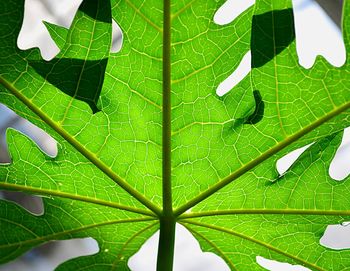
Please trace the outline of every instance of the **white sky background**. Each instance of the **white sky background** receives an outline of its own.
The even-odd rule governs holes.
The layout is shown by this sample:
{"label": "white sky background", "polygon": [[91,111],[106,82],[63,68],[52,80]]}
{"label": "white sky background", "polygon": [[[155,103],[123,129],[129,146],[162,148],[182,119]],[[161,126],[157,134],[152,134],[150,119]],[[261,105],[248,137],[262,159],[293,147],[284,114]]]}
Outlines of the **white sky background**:
{"label": "white sky background", "polygon": [[[340,31],[334,23],[318,5],[312,0],[292,0],[295,10],[296,34],[297,50],[300,64],[306,68],[311,68],[317,55],[322,55],[333,65],[338,67],[345,63],[345,50]],[[54,57],[58,52],[58,48],[51,39],[42,22],[44,20],[68,27],[81,0],[26,0],[26,13],[22,30],[18,39],[20,49],[26,49],[39,46],[43,57],[48,60]],[[203,253],[194,237],[181,226],[177,226],[174,271],[230,271],[224,261],[213,253]],[[65,251],[70,251],[65,257],[45,259],[40,263],[25,267],[14,263],[0,267],[0,271],[16,270],[27,271],[52,271],[57,264],[73,255],[79,256],[73,253],[77,248],[81,248],[84,255],[96,252],[96,245],[95,241],[87,240],[83,245],[81,239],[77,244],[60,242],[61,249],[55,251],[57,255],[61,255]],[[141,248],[140,252],[132,257],[129,263],[130,268],[134,271],[155,271],[158,237],[157,233]],[[350,130],[347,128],[344,139],[330,168],[330,175],[337,180],[342,180],[349,174],[350,168],[349,158],[350,154]],[[249,6],[253,4],[255,0],[228,0],[218,11],[213,18],[215,22],[222,25],[232,21]],[[350,227],[332,226],[326,231],[331,237],[322,237],[323,244],[336,249],[350,247],[350,239],[344,236],[350,236]],[[235,72],[219,85],[217,91],[218,95],[223,95],[232,89],[250,70],[250,53],[248,52]],[[304,267],[275,262],[270,259],[265,259],[257,255],[257,260],[259,264],[268,270],[275,271],[302,271],[309,270]],[[279,161],[277,165],[279,171],[282,175],[306,148],[304,148],[289,155]],[[12,114],[0,106],[0,128],[4,117]],[[34,128],[26,124],[21,128],[25,133]],[[120,43],[121,39],[114,35],[115,39]],[[118,49],[120,44],[113,48]]]}

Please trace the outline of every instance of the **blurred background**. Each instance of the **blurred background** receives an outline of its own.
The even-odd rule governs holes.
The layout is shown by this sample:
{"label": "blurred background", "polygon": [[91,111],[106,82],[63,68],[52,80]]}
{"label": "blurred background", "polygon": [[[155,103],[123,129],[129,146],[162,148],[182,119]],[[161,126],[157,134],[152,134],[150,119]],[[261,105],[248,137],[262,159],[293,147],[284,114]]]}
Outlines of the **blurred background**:
{"label": "blurred background", "polygon": [[[345,63],[345,49],[340,29],[342,0],[293,0],[295,20],[297,49],[300,64],[306,68],[312,67],[316,56],[321,54],[333,65],[339,67]],[[39,47],[43,58],[49,61],[60,51],[50,37],[42,21],[46,21],[67,27],[70,25],[77,9],[82,0],[25,0],[25,15],[21,32],[18,38],[18,45],[20,49]],[[16,260],[4,265],[0,265],[0,271],[50,271],[55,269],[60,263],[69,259],[84,255],[90,255],[98,252],[98,246],[95,240],[90,238],[50,242],[28,252]],[[224,261],[213,253],[203,253],[194,237],[181,226],[178,226],[175,253],[175,271],[230,271]],[[32,124],[18,116],[0,103],[0,163],[10,163],[10,158],[8,154],[5,134],[7,128],[11,127],[31,137],[43,151],[52,156],[57,153],[56,142],[46,133]],[[129,260],[129,267],[134,271],[154,271],[156,262],[158,232]],[[350,167],[350,131],[347,129],[341,146],[330,167],[330,175],[337,180],[342,180],[349,175]],[[330,225],[321,240],[322,244],[334,249],[350,248],[350,228],[345,225]],[[254,3],[254,0],[228,0],[217,12],[214,17],[214,21],[218,24],[226,24],[231,22],[242,12]],[[38,197],[21,193],[0,191],[0,198],[17,202],[33,214],[40,215],[43,211],[42,200]],[[222,95],[231,89],[244,75],[250,72],[250,59],[243,60],[235,72],[223,82],[224,90],[218,90],[218,94]],[[280,263],[257,256],[257,261],[260,265],[268,270],[277,271],[304,271],[309,269],[299,266],[293,266],[286,263]],[[277,164],[278,170],[282,175],[307,147],[295,151],[283,158]],[[122,33],[117,24],[113,21],[113,52],[118,51],[122,45]]]}

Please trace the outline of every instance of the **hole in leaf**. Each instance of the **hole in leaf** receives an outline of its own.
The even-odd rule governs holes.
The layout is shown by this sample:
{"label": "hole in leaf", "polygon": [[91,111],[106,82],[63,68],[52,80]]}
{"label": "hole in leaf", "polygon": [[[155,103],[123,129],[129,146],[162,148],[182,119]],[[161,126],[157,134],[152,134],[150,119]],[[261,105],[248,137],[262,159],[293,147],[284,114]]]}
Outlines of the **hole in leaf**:
{"label": "hole in leaf", "polygon": [[99,251],[98,243],[92,238],[78,238],[76,239],[65,240],[59,241],[49,242],[31,250],[23,255],[19,258],[15,260],[0,267],[0,271],[16,270],[37,271],[41,270],[45,271],[54,270],[57,266],[66,261],[82,256],[87,256],[95,254]]}
{"label": "hole in leaf", "polygon": [[[194,271],[192,270],[210,271],[214,270],[219,271],[230,271],[230,269],[221,258],[213,253],[203,252],[200,247],[198,242],[186,228],[181,225],[177,224],[176,227],[175,253],[174,258],[174,271]],[[142,246],[138,252],[129,259],[128,266],[133,271],[155,271],[156,267],[157,251],[159,235],[159,230]]]}
{"label": "hole in leaf", "polygon": [[219,25],[223,25],[228,24],[230,23],[242,13],[250,7],[255,4],[255,0],[227,0],[217,11],[214,16],[214,22]]}
{"label": "hole in leaf", "polygon": [[249,50],[244,56],[241,61],[240,63],[233,73],[221,83],[218,87],[216,91],[217,95],[222,96],[227,93],[237,85],[244,77],[248,75],[251,70],[251,53]]}
{"label": "hole in leaf", "polygon": [[112,19],[112,42],[111,51],[112,53],[116,53],[120,51],[122,47],[123,39],[123,34],[121,29],[117,23]]}
{"label": "hole in leaf", "polygon": [[257,256],[256,259],[257,263],[264,268],[271,271],[311,271],[311,270],[307,268],[300,265],[293,265],[288,263],[284,263],[273,260],[271,260],[264,258],[260,256]]}
{"label": "hole in leaf", "polygon": [[341,32],[339,28],[321,7],[314,0],[293,0],[294,14],[295,18],[296,40],[297,53],[298,55],[300,65],[306,68],[311,68],[313,65],[317,56],[322,55],[331,65],[338,67],[342,66],[346,60],[346,51]]}
{"label": "hole in leaf", "polygon": [[320,240],[320,244],[328,248],[336,250],[349,249],[350,249],[350,227],[349,222],[346,222],[340,225],[331,225],[327,226],[327,227],[324,234],[321,238]]}
{"label": "hole in leaf", "polygon": [[350,128],[346,128],[344,132],[343,138],[341,144],[336,153],[335,156],[332,161],[329,168],[329,173],[332,178],[339,181],[344,179],[349,176],[350,172],[350,139]]}
{"label": "hole in leaf", "polygon": [[1,147],[0,152],[0,157],[4,157],[4,160],[0,160],[0,163],[6,163],[10,162],[7,149],[5,133],[7,128],[11,127],[25,134],[33,140],[38,146],[41,150],[51,157],[55,157],[57,154],[57,142],[49,135],[44,131],[30,122],[24,119],[17,115],[11,110],[2,104],[0,104],[0,143]]}
{"label": "hole in leaf", "polygon": [[281,158],[277,161],[276,166],[278,172],[281,177],[294,163],[302,154],[304,152],[310,147],[313,143],[310,144],[305,146],[297,149],[287,154]]}
{"label": "hole in leaf", "polygon": [[37,196],[26,194],[21,192],[5,191],[1,191],[1,195],[0,198],[13,202],[19,205],[25,209],[29,212],[34,215],[39,216],[44,214],[44,207],[42,198]]}
{"label": "hole in leaf", "polygon": [[72,22],[75,13],[82,0],[26,0],[25,5],[23,23],[17,40],[17,44],[20,49],[24,50],[36,47],[39,47],[43,59],[49,60],[56,56],[59,52],[59,49],[55,43],[51,38],[43,22],[44,21],[50,22],[54,24],[69,27]]}

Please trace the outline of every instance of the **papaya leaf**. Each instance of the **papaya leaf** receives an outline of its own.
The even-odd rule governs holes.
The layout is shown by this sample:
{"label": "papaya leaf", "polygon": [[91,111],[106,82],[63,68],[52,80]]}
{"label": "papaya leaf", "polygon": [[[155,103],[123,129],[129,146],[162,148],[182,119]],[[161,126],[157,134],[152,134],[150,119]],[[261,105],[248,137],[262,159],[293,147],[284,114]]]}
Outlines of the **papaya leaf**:
{"label": "papaya leaf", "polygon": [[[344,1],[343,35],[347,50],[347,62],[337,69],[319,57],[312,69],[304,69],[297,63],[292,0],[259,0],[231,23],[224,25],[214,24],[213,17],[224,1],[190,0],[172,1],[84,0],[69,29],[44,23],[61,52],[49,62],[43,60],[37,49],[22,51],[16,45],[23,18],[24,0],[7,0],[0,3],[0,102],[46,131],[59,143],[57,157],[48,157],[29,138],[14,130],[8,130],[7,137],[12,163],[0,166],[0,188],[44,196],[45,213],[36,217],[13,203],[0,200],[0,262],[4,263],[17,257],[32,248],[51,240],[92,237],[99,243],[98,254],[70,260],[59,266],[56,270],[128,270],[127,261],[156,229],[160,230],[157,270],[172,271],[176,222],[181,223],[191,231],[205,250],[214,252],[224,259],[232,270],[263,270],[256,262],[256,256],[302,265],[313,270],[346,270],[350,264],[349,251],[333,251],[320,245],[319,241],[327,225],[350,220],[349,181],[336,182],[329,177],[328,167],[340,143],[343,129],[350,125],[350,64],[349,60],[350,2]],[[252,54],[251,73],[222,98],[216,95],[216,87],[232,73],[249,50]],[[278,159],[292,150],[314,142],[283,176],[278,175],[275,164]],[[112,19],[117,22],[123,33],[123,47],[116,53],[110,52],[112,37]]]}

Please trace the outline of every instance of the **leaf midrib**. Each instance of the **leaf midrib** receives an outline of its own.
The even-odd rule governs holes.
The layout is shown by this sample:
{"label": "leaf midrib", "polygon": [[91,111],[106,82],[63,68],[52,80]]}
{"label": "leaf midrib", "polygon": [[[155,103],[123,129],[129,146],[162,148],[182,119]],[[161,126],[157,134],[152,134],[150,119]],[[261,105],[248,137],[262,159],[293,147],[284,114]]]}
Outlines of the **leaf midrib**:
{"label": "leaf midrib", "polygon": [[135,213],[141,214],[149,216],[154,217],[154,213],[145,209],[145,210],[135,207],[128,206],[96,198],[87,197],[56,190],[52,190],[48,189],[38,188],[22,185],[14,184],[10,183],[0,182],[0,188],[11,190],[22,191],[31,193],[44,195],[51,196],[55,196],[84,202],[91,203],[103,206],[106,206]]}
{"label": "leaf midrib", "polygon": [[[126,219],[122,219],[102,222],[100,223],[94,223],[89,225],[76,228],[75,229],[65,230],[52,234],[44,236],[39,236],[28,229],[25,228],[23,229],[38,237],[33,239],[29,239],[15,243],[6,244],[4,245],[0,245],[0,249],[8,248],[10,247],[17,246],[21,246],[41,241],[50,240],[52,240],[58,237],[71,234],[80,232],[89,229],[108,225],[121,224],[127,223],[142,222],[151,221],[155,220],[154,218],[146,217],[140,217],[142,218]],[[11,220],[3,219],[5,218],[0,218],[0,220],[8,222],[8,223],[23,227],[23,225],[17,223]]]}
{"label": "leaf midrib", "polygon": [[169,217],[173,216],[172,187],[171,182],[172,172],[171,149],[172,125],[171,106],[171,88],[172,86],[171,77],[171,14],[170,1],[165,0],[164,4],[163,46],[162,50],[163,56],[163,65],[162,78],[163,82],[162,117],[162,187],[163,209],[163,215]]}
{"label": "leaf midrib", "polygon": [[288,209],[290,208],[282,209],[260,209],[238,209],[216,210],[199,212],[187,213],[181,215],[178,219],[196,218],[212,216],[238,215],[251,215],[255,214],[257,215],[262,214],[288,215],[306,215],[329,216],[350,216],[350,210],[328,210],[306,209]]}

